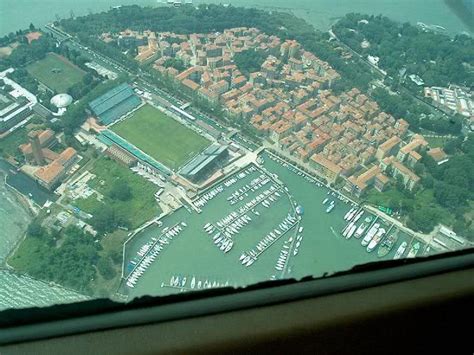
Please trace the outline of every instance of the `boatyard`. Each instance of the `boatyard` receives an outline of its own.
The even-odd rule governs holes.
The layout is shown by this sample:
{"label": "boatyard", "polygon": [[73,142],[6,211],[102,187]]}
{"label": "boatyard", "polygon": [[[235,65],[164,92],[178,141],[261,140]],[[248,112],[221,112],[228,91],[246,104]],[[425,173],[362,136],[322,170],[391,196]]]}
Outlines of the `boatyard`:
{"label": "boatyard", "polygon": [[379,260],[422,255],[426,250],[425,245],[410,237],[380,217],[367,211],[314,178],[270,153],[265,152],[257,159],[260,164],[251,164],[236,172],[207,189],[192,200],[193,206],[186,205],[156,221],[132,238],[125,249],[124,278],[120,293],[132,297],[145,294],[162,295],[177,292],[227,286],[231,285],[236,287],[267,280],[286,278],[299,278],[310,275],[318,277],[324,274],[349,269],[356,265]]}

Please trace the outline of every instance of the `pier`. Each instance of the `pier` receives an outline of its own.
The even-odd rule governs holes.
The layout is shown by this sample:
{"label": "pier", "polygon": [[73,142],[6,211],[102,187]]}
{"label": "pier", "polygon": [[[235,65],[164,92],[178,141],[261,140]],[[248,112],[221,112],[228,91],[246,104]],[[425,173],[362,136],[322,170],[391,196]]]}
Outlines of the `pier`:
{"label": "pier", "polygon": [[[293,255],[294,249],[294,247],[297,241],[296,238],[297,234],[298,235],[296,231],[293,236],[293,239],[288,250],[288,256],[285,261],[284,265],[280,278],[284,278],[284,277],[288,270],[288,267],[290,259]],[[295,231],[296,230],[297,232],[299,228],[301,223],[301,219],[297,222]],[[292,229],[291,227],[290,231]]]}
{"label": "pier", "polygon": [[148,249],[144,254],[139,260],[134,267],[128,274],[127,276],[123,275],[126,281],[128,279],[130,275],[132,275],[141,264],[143,261],[160,241],[160,237],[161,238],[170,230],[180,225],[180,223],[176,223],[165,232],[162,232],[157,238],[156,236],[156,241],[153,242]]}
{"label": "pier", "polygon": [[[257,260],[260,255],[261,255],[270,248],[270,247],[284,236],[295,227],[298,223],[299,222],[296,222],[290,226],[286,231],[281,232],[281,234],[275,238],[275,239],[268,243],[268,245],[264,247],[261,251],[257,252],[254,256],[251,257],[256,260]],[[262,239],[258,241],[257,246],[262,240],[264,239]],[[245,254],[250,255],[248,252],[244,252]]]}

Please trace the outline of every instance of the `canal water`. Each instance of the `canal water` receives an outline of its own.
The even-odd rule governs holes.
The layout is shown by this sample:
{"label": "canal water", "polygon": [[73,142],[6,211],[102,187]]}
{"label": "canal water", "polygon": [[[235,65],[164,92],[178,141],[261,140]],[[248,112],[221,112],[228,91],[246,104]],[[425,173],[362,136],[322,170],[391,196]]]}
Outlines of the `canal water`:
{"label": "canal water", "polygon": [[[269,10],[292,11],[295,15],[303,18],[320,30],[326,31],[336,18],[341,17],[350,12],[364,13],[377,15],[382,14],[398,21],[415,23],[421,21],[427,24],[436,24],[446,27],[447,31],[452,34],[467,31],[472,33],[472,29],[460,21],[454,13],[446,4],[445,0],[310,0],[295,0],[290,2],[286,0],[230,0],[225,2],[237,6],[259,7]],[[59,18],[67,18],[73,15],[78,16],[93,12],[108,10],[111,6],[136,4],[144,6],[154,6],[159,5],[159,1],[153,0],[83,0],[79,1],[67,0],[49,0],[37,1],[15,0],[0,0],[0,35],[4,35],[17,30],[27,28],[31,22],[40,27]],[[222,3],[222,0],[196,0],[195,3]]]}
{"label": "canal water", "polygon": [[[264,168],[270,174],[277,174],[278,178],[288,190],[289,198],[284,194],[268,208],[261,205],[255,208],[259,216],[249,212],[252,220],[234,239],[234,246],[230,252],[225,254],[214,245],[211,237],[202,228],[207,223],[215,223],[250,200],[267,187],[251,193],[242,201],[232,206],[227,199],[235,191],[241,188],[260,175],[261,171],[251,173],[216,196],[202,208],[202,213],[189,212],[185,207],[162,219],[163,225],[150,227],[134,238],[127,246],[127,262],[137,256],[137,251],[153,237],[159,237],[163,229],[184,222],[188,226],[166,246],[157,258],[148,268],[133,289],[123,285],[121,292],[132,297],[148,294],[153,295],[161,295],[184,291],[180,288],[168,287],[173,278],[187,279],[185,288],[189,289],[191,278],[205,282],[243,286],[275,278],[294,278],[299,279],[305,276],[319,276],[349,269],[356,265],[384,259],[391,259],[401,242],[409,238],[401,233],[397,243],[390,253],[383,258],[378,258],[376,252],[369,253],[360,245],[361,239],[352,238],[347,240],[340,235],[346,223],[342,217],[350,210],[351,206],[328,194],[328,189],[323,186],[318,186],[279,163],[270,159],[264,154]],[[256,262],[248,267],[243,266],[239,260],[241,254],[255,247],[257,243],[283,220],[288,213],[293,213],[294,207],[290,199],[303,207],[304,211],[300,225],[305,229],[301,233],[303,237],[296,256],[291,253],[287,265],[286,272],[276,271],[275,266],[285,241],[296,232],[296,228],[280,239],[258,258]],[[331,213],[326,213],[327,206],[321,203],[327,197],[336,201],[336,206]],[[367,216],[363,215],[359,223]]]}

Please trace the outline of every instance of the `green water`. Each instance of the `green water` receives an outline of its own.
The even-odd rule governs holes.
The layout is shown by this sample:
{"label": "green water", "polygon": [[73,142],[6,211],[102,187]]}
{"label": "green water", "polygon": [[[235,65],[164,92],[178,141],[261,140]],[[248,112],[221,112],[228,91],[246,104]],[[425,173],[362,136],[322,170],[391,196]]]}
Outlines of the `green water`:
{"label": "green water", "polygon": [[[382,14],[402,22],[410,22],[415,23],[419,21],[429,24],[435,24],[443,26],[451,33],[456,33],[469,30],[446,5],[444,0],[295,0],[291,1],[279,0],[229,0],[225,1],[217,0],[208,0],[206,1],[195,1],[195,3],[229,3],[235,6],[248,6],[289,11],[293,11],[295,15],[305,18],[317,28],[323,30],[328,28],[335,18],[343,16],[349,12],[356,12],[372,14]],[[62,18],[71,16],[71,10],[75,16],[106,10],[113,6],[121,4],[157,5],[158,1],[152,0],[47,0],[38,1],[28,0],[0,0],[0,35],[28,27],[31,22],[40,26],[56,19],[56,16]]]}
{"label": "green water", "polygon": [[[276,173],[287,188],[292,198],[305,208],[301,224],[304,228],[303,237],[297,256],[290,254],[289,264],[291,272],[285,274],[274,269],[284,242],[297,230],[291,231],[263,253],[253,265],[246,267],[239,262],[241,253],[252,248],[282,220],[293,208],[288,198],[284,194],[268,209],[262,206],[256,208],[260,216],[248,213],[253,219],[234,239],[235,243],[233,249],[227,254],[222,253],[213,243],[211,237],[204,232],[203,227],[208,222],[213,223],[237,209],[261,191],[252,193],[238,204],[231,206],[226,199],[236,190],[242,187],[261,173],[255,172],[227,188],[204,207],[202,213],[191,213],[183,208],[162,220],[164,224],[160,227],[152,227],[135,237],[127,249],[128,258],[133,257],[139,248],[153,237],[159,236],[162,229],[184,221],[188,225],[180,235],[172,240],[149,267],[132,290],[125,286],[121,292],[128,293],[133,297],[145,294],[162,295],[180,291],[166,286],[170,283],[171,276],[186,276],[188,289],[191,277],[201,280],[217,281],[222,283],[228,281],[230,285],[241,286],[269,279],[273,276],[277,278],[301,278],[308,275],[317,276],[349,269],[356,265],[382,259],[377,257],[376,251],[369,253],[360,244],[361,240],[353,238],[346,240],[339,233],[345,225],[343,217],[351,206],[336,199],[336,206],[332,213],[325,213],[326,205],[322,205],[322,201],[327,197],[327,188],[318,186],[272,160],[265,158],[264,166],[270,173]],[[391,259],[397,247],[407,236],[401,236],[393,249],[384,259]]]}

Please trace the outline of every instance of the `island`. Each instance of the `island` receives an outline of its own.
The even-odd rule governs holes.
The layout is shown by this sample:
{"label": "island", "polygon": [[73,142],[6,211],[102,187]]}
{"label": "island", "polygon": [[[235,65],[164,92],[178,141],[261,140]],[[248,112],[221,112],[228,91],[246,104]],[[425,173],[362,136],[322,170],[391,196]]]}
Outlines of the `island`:
{"label": "island", "polygon": [[[12,271],[54,284],[89,297],[109,297],[124,301],[146,294],[159,295],[217,287],[236,286],[289,277],[320,276],[367,262],[430,255],[473,246],[474,152],[472,81],[472,39],[465,36],[451,37],[409,24],[401,25],[383,17],[349,14],[338,21],[328,33],[319,32],[302,20],[288,13],[215,5],[146,8],[122,5],[105,12],[53,22],[40,30],[32,26],[0,40],[10,53],[0,58],[0,148],[10,188],[30,201],[36,216],[4,265]],[[443,45],[443,49],[418,50],[434,41]],[[462,66],[462,72],[452,72],[452,66]],[[441,58],[440,50],[451,55]]]}

